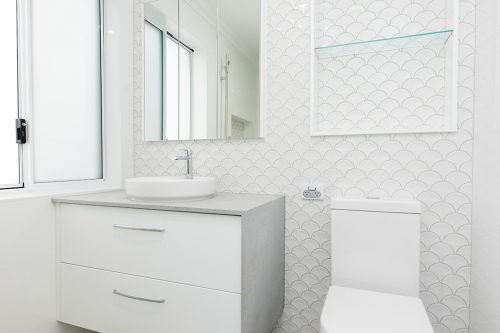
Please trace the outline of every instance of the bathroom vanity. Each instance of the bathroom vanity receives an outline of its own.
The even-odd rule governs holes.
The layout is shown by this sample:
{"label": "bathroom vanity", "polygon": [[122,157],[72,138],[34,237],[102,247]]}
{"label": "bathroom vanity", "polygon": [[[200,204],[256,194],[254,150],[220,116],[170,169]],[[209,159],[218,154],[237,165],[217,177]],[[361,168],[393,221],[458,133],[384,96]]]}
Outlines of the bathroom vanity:
{"label": "bathroom vanity", "polygon": [[282,312],[284,303],[284,213],[285,200],[283,196],[221,193],[210,199],[191,202],[142,202],[129,200],[124,191],[64,197],[53,199],[56,211],[57,263],[57,315],[59,321],[103,333],[173,332],[178,333],[269,333]]}

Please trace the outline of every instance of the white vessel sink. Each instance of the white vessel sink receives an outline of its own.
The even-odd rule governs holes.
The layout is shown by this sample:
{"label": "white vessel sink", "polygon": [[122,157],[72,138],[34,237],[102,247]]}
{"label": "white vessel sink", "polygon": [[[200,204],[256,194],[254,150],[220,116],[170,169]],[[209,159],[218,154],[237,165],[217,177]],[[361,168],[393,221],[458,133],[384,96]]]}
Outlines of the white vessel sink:
{"label": "white vessel sink", "polygon": [[216,187],[216,179],[209,177],[196,177],[189,179],[180,176],[178,177],[145,177],[131,178],[126,180],[126,192],[129,197],[134,200],[193,200],[197,200],[211,197],[215,193]]}

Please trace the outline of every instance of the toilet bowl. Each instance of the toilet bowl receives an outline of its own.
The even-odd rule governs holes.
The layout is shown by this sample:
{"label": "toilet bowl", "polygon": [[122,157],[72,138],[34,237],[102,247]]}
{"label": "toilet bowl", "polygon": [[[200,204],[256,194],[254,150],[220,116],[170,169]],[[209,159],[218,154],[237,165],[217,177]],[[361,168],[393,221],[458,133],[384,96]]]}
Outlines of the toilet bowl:
{"label": "toilet bowl", "polygon": [[420,240],[420,203],[411,201],[357,200],[334,199],[331,204],[332,214],[331,232],[332,236],[332,285],[329,290],[321,315],[321,333],[434,333],[422,302],[418,297]]}

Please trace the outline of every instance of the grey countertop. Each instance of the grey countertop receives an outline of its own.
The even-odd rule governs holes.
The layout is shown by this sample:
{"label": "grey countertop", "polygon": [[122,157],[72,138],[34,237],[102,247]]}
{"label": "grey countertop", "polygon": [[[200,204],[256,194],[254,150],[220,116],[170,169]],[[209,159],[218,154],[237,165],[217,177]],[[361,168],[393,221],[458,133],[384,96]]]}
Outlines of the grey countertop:
{"label": "grey countertop", "polygon": [[138,201],[129,199],[124,191],[114,191],[80,195],[56,197],[51,202],[58,203],[103,206],[127,208],[160,210],[212,214],[241,216],[250,211],[258,207],[283,198],[283,196],[279,195],[244,194],[222,193],[218,193],[212,198],[195,201],[172,201],[168,202],[164,201]]}

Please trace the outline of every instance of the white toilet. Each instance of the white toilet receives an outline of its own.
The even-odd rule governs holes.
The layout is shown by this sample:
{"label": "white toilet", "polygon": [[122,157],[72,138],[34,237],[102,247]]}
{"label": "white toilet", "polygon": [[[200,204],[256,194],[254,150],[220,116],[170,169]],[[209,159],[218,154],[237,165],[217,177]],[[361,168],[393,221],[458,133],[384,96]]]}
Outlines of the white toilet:
{"label": "white toilet", "polygon": [[421,210],[420,203],[411,201],[404,202],[375,200],[350,200],[334,199],[331,204],[332,214],[331,232],[332,236],[332,283],[321,316],[321,333],[432,333],[433,330],[422,302],[419,297],[420,214]]}

